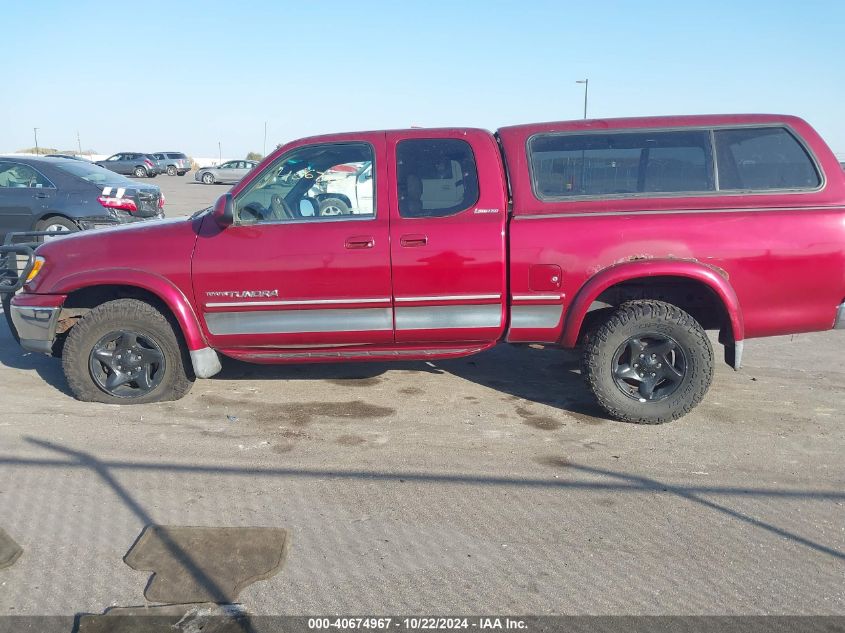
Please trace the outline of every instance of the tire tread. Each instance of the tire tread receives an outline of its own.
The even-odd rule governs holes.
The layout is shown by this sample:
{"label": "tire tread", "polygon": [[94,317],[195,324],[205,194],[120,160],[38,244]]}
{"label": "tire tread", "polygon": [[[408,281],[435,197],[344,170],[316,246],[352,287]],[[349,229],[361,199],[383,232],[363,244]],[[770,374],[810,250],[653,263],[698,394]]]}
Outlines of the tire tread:
{"label": "tire tread", "polygon": [[[672,304],[655,300],[638,300],[624,303],[600,326],[589,335],[583,350],[582,361],[582,372],[586,379],[587,385],[601,407],[613,417],[623,421],[640,424],[660,424],[680,418],[692,411],[702,400],[708,391],[712,379],[714,360],[714,353],[706,333],[697,321],[683,310]],[[692,394],[677,407],[664,414],[648,416],[619,408],[607,389],[616,389],[615,385],[605,383],[596,369],[600,365],[599,356],[614,332],[632,321],[647,318],[654,318],[675,323],[699,341],[697,347],[705,356],[701,369],[702,374],[694,384]]]}

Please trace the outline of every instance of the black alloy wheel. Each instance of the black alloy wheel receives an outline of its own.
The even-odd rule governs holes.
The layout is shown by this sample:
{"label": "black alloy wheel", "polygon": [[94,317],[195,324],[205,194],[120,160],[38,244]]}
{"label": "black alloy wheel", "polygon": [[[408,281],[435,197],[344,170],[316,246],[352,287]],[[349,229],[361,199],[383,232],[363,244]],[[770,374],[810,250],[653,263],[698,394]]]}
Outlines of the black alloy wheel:
{"label": "black alloy wheel", "polygon": [[166,368],[165,356],[156,342],[151,338],[137,332],[125,330],[111,331],[101,338],[92,348],[89,359],[89,369],[94,382],[106,393],[119,398],[135,398],[148,394],[158,386],[164,376]]}
{"label": "black alloy wheel", "polygon": [[614,382],[623,394],[638,401],[659,401],[671,396],[682,383],[687,371],[687,361],[683,350],[675,340],[665,334],[652,332],[630,337],[615,352]]}

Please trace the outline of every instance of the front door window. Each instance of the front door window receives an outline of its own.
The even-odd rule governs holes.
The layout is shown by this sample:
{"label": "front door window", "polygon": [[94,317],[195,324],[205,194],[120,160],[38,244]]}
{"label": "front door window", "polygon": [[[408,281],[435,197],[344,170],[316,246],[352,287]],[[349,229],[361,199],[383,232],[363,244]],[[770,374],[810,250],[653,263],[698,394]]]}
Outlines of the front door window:
{"label": "front door window", "polygon": [[242,224],[277,222],[303,222],[339,219],[371,219],[375,217],[374,196],[374,180],[372,176],[373,150],[368,143],[338,143],[299,148],[283,156],[238,196],[235,202],[235,221]]}

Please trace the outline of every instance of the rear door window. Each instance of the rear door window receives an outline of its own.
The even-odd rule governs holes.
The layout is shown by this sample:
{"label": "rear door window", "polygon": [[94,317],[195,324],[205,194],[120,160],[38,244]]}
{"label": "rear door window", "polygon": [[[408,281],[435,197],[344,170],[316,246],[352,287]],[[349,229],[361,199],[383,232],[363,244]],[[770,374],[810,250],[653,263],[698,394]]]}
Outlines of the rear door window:
{"label": "rear door window", "polygon": [[2,163],[0,166],[0,187],[5,188],[53,188],[52,184],[45,176],[35,169],[27,165],[15,163]]}
{"label": "rear door window", "polygon": [[536,136],[529,140],[528,150],[535,194],[539,199],[563,199],[580,196],[597,196],[686,192],[707,192],[715,190],[709,132],[702,130],[684,130],[682,131],[628,132],[600,134],[548,134]]}
{"label": "rear door window", "polygon": [[812,160],[806,150],[787,129],[780,127],[724,129],[714,131],[720,190],[732,190],[753,191],[785,189],[814,189],[820,186],[821,180]]}
{"label": "rear door window", "polygon": [[475,159],[470,145],[465,141],[458,139],[408,139],[398,143],[396,152],[397,162],[397,184],[399,195],[399,212],[402,217],[441,217],[455,214],[475,206],[479,196],[478,179]]}

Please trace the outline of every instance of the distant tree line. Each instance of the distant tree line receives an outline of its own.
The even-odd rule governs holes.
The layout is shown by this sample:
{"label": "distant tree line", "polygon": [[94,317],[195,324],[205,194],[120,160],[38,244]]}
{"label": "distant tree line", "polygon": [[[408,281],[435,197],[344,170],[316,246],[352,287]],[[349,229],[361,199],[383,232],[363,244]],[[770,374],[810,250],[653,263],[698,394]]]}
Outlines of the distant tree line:
{"label": "distant tree line", "polygon": [[[59,150],[55,148],[45,147],[38,146],[38,148],[32,147],[17,150],[17,153],[43,154],[60,154],[75,155],[79,154],[78,150]],[[96,150],[88,149],[81,153],[86,155],[97,154]]]}

